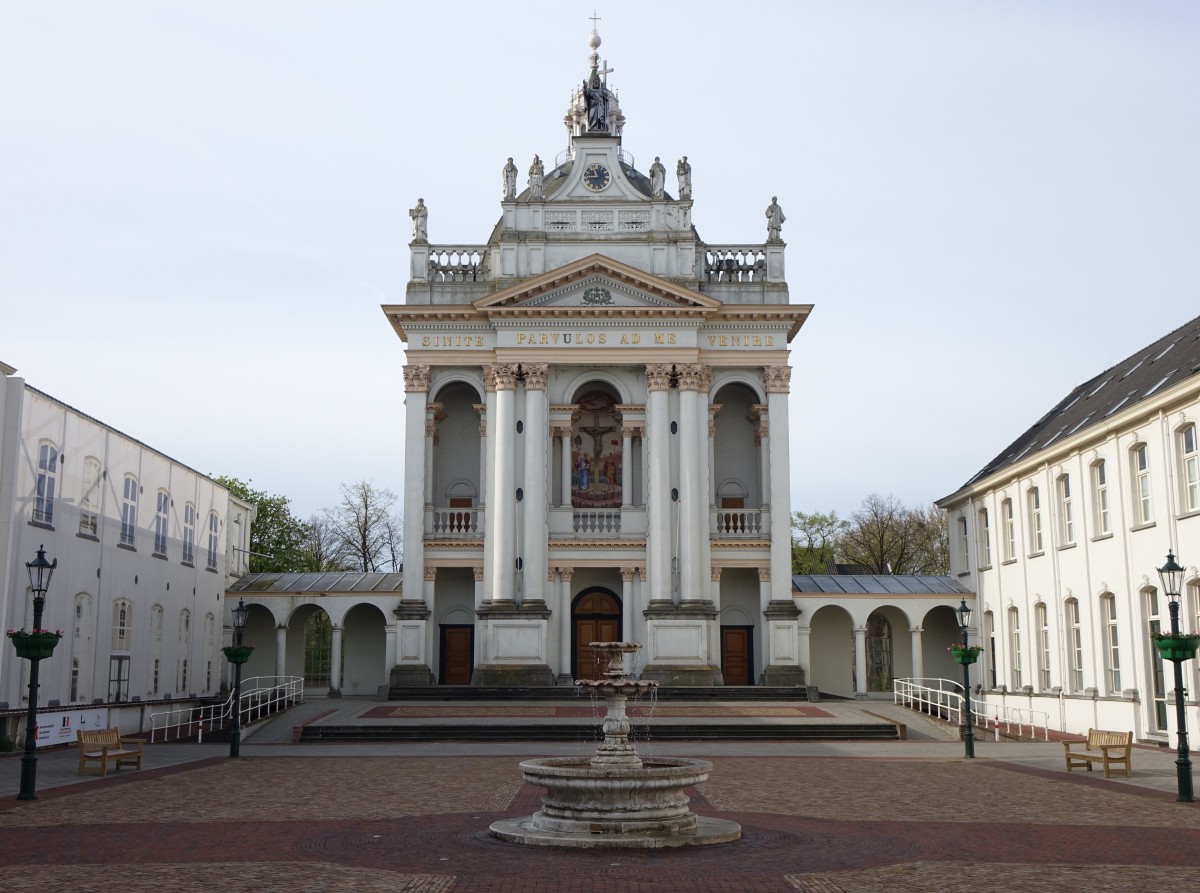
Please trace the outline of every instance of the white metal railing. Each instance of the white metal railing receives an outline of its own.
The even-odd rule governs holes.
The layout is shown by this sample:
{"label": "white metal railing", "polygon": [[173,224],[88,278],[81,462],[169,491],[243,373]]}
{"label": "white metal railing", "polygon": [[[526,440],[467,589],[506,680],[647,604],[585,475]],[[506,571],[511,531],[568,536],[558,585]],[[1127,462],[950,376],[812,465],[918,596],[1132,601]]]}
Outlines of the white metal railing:
{"label": "white metal railing", "polygon": [[712,529],[717,536],[725,537],[758,536],[763,533],[763,511],[756,509],[719,509],[713,512]]}
{"label": "white metal railing", "polygon": [[980,704],[980,711],[986,715],[983,721],[985,727],[993,729],[998,739],[1002,726],[1005,735],[1014,735],[1019,738],[1024,737],[1027,728],[1031,739],[1037,740],[1040,729],[1042,740],[1049,741],[1049,714],[1043,711],[1001,704],[995,704],[985,701]]}
{"label": "white metal railing", "polygon": [[573,529],[575,533],[594,534],[610,534],[621,533],[621,510],[575,510],[573,514]]}
{"label": "white metal railing", "polygon": [[[232,693],[222,702],[182,707],[151,714],[150,743],[195,737],[202,743],[204,732],[224,727],[232,718]],[[258,676],[242,681],[239,708],[242,726],[304,700],[303,677]]]}
{"label": "white metal railing", "polygon": [[[951,680],[935,678],[895,679],[894,686],[894,702],[933,716],[962,725],[964,702],[963,685]],[[1043,711],[992,703],[981,697],[972,699],[971,711],[974,724],[993,731],[997,740],[1003,728],[1003,734],[1022,738],[1028,729],[1028,737],[1034,740],[1049,740],[1049,714]]]}
{"label": "white metal railing", "polygon": [[432,533],[439,535],[452,535],[469,536],[476,535],[482,532],[479,523],[479,513],[477,509],[473,508],[437,508],[433,509],[432,526]]}

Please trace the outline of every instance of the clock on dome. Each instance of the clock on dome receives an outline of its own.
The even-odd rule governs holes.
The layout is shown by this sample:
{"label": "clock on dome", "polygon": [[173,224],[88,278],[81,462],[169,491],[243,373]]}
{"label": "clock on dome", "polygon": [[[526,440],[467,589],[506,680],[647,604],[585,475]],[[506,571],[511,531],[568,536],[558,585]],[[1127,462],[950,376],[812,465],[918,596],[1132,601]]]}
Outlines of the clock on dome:
{"label": "clock on dome", "polygon": [[609,171],[605,165],[598,163],[592,163],[585,168],[583,174],[583,183],[590,191],[599,192],[605,189],[611,183],[611,176]]}

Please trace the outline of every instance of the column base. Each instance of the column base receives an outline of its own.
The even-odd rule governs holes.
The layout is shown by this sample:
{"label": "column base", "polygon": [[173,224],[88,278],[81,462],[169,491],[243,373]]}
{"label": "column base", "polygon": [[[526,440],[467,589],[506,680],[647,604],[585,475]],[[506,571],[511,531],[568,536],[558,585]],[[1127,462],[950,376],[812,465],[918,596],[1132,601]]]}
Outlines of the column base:
{"label": "column base", "polygon": [[764,670],[761,677],[761,683],[768,686],[787,687],[806,687],[806,678],[804,669],[793,665],[768,665]]}
{"label": "column base", "polygon": [[431,686],[436,684],[436,679],[429,667],[424,664],[402,664],[393,667],[389,675],[389,686],[412,687]]}
{"label": "column base", "polygon": [[475,667],[472,674],[471,686],[489,688],[554,687],[558,679],[548,664],[506,664],[482,664]]}
{"label": "column base", "polygon": [[340,689],[336,689],[330,688],[325,696],[328,698],[341,698],[342,696]]}
{"label": "column base", "polygon": [[719,667],[687,665],[649,664],[642,671],[640,678],[657,682],[663,687],[718,687],[724,684],[723,675]]}

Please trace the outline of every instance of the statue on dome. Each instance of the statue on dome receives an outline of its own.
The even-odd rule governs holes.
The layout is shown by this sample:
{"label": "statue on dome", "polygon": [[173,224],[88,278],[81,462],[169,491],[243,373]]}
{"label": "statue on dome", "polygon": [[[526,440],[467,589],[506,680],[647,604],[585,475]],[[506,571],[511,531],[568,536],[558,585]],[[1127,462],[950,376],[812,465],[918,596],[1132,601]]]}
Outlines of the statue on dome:
{"label": "statue on dome", "polygon": [[535,155],[529,171],[529,179],[528,184],[530,189],[529,200],[540,200],[544,199],[543,185],[544,175],[544,166],[539,156]]}
{"label": "statue on dome", "polygon": [[691,167],[687,160],[687,156],[683,156],[677,165],[678,191],[680,199],[690,199],[692,196]]}
{"label": "statue on dome", "polygon": [[781,208],[777,202],[777,197],[773,196],[771,203],[766,210],[765,215],[767,219],[767,242],[777,242],[781,241],[781,228],[786,219]]}
{"label": "statue on dome", "polygon": [[665,175],[665,168],[662,164],[659,157],[657,155],[650,169],[650,179],[653,198],[660,199],[664,197]]}
{"label": "statue on dome", "polygon": [[428,216],[428,212],[422,198],[418,198],[416,207],[410,209],[409,214],[413,221],[413,242],[428,242],[428,236],[427,224]]}
{"label": "statue on dome", "polygon": [[504,200],[514,200],[516,196],[517,167],[515,165],[512,157],[508,157],[507,161],[503,169]]}
{"label": "statue on dome", "polygon": [[586,105],[588,132],[608,131],[608,98],[607,91],[600,79],[597,71],[593,69],[591,75],[583,84],[583,91]]}

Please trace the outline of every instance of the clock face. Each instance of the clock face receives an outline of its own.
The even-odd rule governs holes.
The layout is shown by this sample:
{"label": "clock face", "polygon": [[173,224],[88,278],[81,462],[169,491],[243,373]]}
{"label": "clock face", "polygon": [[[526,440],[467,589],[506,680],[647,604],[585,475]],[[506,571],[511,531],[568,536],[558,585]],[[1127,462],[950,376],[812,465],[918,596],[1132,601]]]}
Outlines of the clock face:
{"label": "clock face", "polygon": [[596,192],[601,191],[607,187],[611,181],[611,177],[609,171],[603,164],[593,163],[586,167],[583,174],[583,181],[585,186],[589,189]]}

